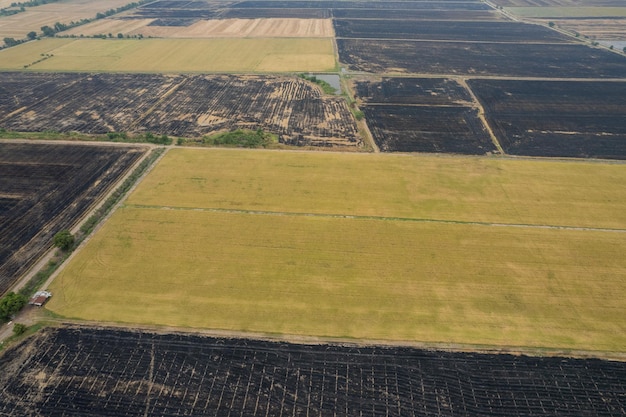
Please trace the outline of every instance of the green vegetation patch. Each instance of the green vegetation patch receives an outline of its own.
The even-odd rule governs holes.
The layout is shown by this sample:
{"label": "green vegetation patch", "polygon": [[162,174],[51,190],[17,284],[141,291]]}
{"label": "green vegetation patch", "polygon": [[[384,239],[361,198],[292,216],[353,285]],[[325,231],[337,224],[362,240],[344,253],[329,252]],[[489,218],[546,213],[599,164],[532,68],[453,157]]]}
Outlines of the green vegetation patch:
{"label": "green vegetation patch", "polygon": [[261,129],[257,129],[256,131],[244,129],[239,129],[231,132],[226,132],[205,136],[198,140],[190,139],[178,139],[178,145],[192,145],[196,146],[200,145],[213,146],[233,147],[254,148],[266,148],[278,144],[278,139],[277,135],[265,132]]}

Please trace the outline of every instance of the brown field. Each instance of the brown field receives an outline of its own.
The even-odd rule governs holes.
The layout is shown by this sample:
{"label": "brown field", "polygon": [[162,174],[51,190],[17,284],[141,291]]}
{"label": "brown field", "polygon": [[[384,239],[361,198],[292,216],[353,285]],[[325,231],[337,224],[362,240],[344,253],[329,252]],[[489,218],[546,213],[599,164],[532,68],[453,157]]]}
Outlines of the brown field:
{"label": "brown field", "polygon": [[125,35],[142,35],[146,37],[173,38],[220,38],[224,37],[233,38],[279,37],[333,37],[333,31],[331,19],[305,19],[285,18],[283,19],[234,19],[212,20],[201,20],[188,26],[164,26],[150,25],[154,19],[132,19],[128,20],[114,19],[106,19],[84,26],[75,28],[65,33],[72,35],[81,35],[89,36],[112,33],[114,34],[121,33]]}
{"label": "brown field", "polygon": [[56,22],[67,23],[87,18],[94,18],[98,12],[103,12],[112,8],[120,7],[129,3],[129,0],[108,0],[104,3],[96,0],[69,0],[61,2],[48,4],[36,7],[28,8],[24,12],[11,16],[0,18],[0,39],[7,37],[13,37],[17,39],[25,38],[28,32],[33,31],[40,32],[41,26],[53,26]]}
{"label": "brown field", "polygon": [[129,34],[141,29],[147,26],[156,19],[120,19],[108,18],[106,19],[101,19],[88,24],[76,27],[64,32],[63,35],[92,36],[111,33],[116,34],[120,33]]}
{"label": "brown field", "polygon": [[[607,40],[626,40],[626,18],[620,19],[580,19],[549,19],[551,21],[555,23],[557,27],[586,36],[592,39]],[[542,19],[536,21],[547,24],[548,19]]]}

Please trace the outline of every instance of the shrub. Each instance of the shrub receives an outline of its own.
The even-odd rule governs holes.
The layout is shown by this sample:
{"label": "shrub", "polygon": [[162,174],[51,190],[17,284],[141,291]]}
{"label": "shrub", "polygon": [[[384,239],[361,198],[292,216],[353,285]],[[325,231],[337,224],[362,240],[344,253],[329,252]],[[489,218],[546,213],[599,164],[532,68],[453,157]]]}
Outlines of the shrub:
{"label": "shrub", "polygon": [[12,331],[15,336],[23,335],[21,334],[25,333],[28,328],[26,325],[19,323],[15,323]]}
{"label": "shrub", "polygon": [[64,251],[67,251],[73,248],[75,240],[74,236],[73,236],[69,230],[62,230],[55,235],[53,239],[53,244],[57,247]]}

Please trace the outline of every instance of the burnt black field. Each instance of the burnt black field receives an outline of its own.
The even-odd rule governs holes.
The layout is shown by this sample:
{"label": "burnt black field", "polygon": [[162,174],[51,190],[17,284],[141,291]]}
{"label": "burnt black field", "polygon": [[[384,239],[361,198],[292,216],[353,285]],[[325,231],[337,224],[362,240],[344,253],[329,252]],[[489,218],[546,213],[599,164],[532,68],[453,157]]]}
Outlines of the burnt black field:
{"label": "burnt black field", "polygon": [[503,19],[500,15],[493,11],[487,10],[465,10],[445,9],[401,10],[379,9],[332,9],[332,15],[336,18],[346,18],[354,20],[361,19],[409,20],[464,20],[479,21],[490,20],[494,21]]}
{"label": "burnt black field", "polygon": [[243,8],[238,9],[233,8],[229,9],[225,9],[219,12],[219,18],[226,19],[234,18],[241,19],[274,18],[288,18],[311,19],[325,19],[331,17],[331,11],[328,9],[315,9],[311,8],[307,9],[295,8],[259,8],[261,9]]}
{"label": "burnt black field", "polygon": [[58,328],[44,330],[4,353],[0,360],[0,415],[88,416],[95,412],[101,416],[178,416],[182,415],[231,416],[488,416],[516,417],[525,416],[622,416],[626,411],[626,363],[601,360],[442,352],[396,347],[368,347],[325,345],[307,345],[239,339],[227,339],[175,334],[158,334],[87,328]]}
{"label": "burnt black field", "polygon": [[451,153],[473,155],[481,155],[495,152],[496,148],[478,114],[478,110],[469,92],[454,80],[438,78],[384,78],[380,81],[356,81],[354,85],[355,97],[361,102],[360,107],[365,114],[372,137],[382,152],[412,152]]}
{"label": "burnt black field", "polygon": [[340,59],[350,70],[377,73],[391,72],[442,75],[463,75],[472,76],[491,75],[517,77],[584,78],[620,78],[626,75],[626,58],[610,52],[585,46],[581,44],[522,44],[478,43],[364,39],[337,39]]}
{"label": "burnt black field", "polygon": [[[39,132],[49,130],[90,134],[105,134],[111,132],[123,132],[134,134],[149,132],[161,135],[198,138],[208,134],[239,129],[263,129],[278,135],[281,142],[294,145],[331,146],[356,146],[359,140],[355,121],[344,99],[323,95],[314,84],[293,76],[256,75],[244,76],[231,75],[97,74],[74,73],[70,74],[54,74],[19,72],[0,73],[0,91],[7,92],[0,100],[0,128],[22,132]],[[166,93],[175,90],[175,95]]]}
{"label": "burnt black field", "polygon": [[470,155],[480,155],[497,151],[484,126],[478,117],[478,111],[472,108],[447,106],[442,107],[402,106],[371,105],[362,107],[368,122],[368,126],[377,145],[382,152],[411,152],[450,153]]}
{"label": "burnt black field", "polygon": [[425,104],[432,105],[469,104],[472,99],[468,91],[455,81],[450,79],[440,78],[412,78],[399,77],[395,78],[384,78],[380,81],[355,81],[355,97],[367,103],[374,103],[381,104],[385,103],[406,104]]}
{"label": "burnt black field", "polygon": [[244,1],[232,4],[228,7],[235,8],[287,8],[348,9],[383,9],[406,10],[492,10],[489,6],[479,1],[458,1],[454,0],[424,1],[322,1],[283,1],[263,0],[261,1]]}
{"label": "burnt black field", "polygon": [[506,153],[515,155],[626,159],[626,82],[529,81],[514,80],[469,80],[469,84],[483,106],[488,121]]}
{"label": "burnt black field", "polygon": [[73,225],[127,170],[146,150],[136,147],[11,143],[0,143],[0,294],[4,293],[51,245],[54,234]]}
{"label": "burnt black field", "polygon": [[550,42],[571,42],[571,39],[557,32],[541,26],[515,22],[455,21],[450,21],[443,24],[437,20],[416,22],[412,20],[399,20],[373,19],[369,20],[353,19],[335,19],[333,22],[337,38],[358,38],[416,40],[445,40],[503,42]]}

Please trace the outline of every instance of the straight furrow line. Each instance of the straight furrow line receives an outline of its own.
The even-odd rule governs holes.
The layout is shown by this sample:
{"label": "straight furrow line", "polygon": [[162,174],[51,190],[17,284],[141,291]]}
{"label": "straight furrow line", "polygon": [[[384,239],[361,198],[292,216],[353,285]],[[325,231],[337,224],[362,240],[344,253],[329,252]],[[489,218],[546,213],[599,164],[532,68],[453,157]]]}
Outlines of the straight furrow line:
{"label": "straight furrow line", "polygon": [[131,204],[126,204],[122,207],[145,209],[172,210],[243,214],[277,216],[311,217],[334,218],[365,220],[400,221],[426,223],[436,223],[466,225],[486,226],[493,227],[514,227],[523,228],[546,229],[578,231],[588,231],[605,232],[626,233],[626,229],[615,228],[588,227],[532,224],[487,222],[420,218],[376,216],[354,215],[315,213],[290,212],[251,210],[216,208],[180,207],[151,205]]}

